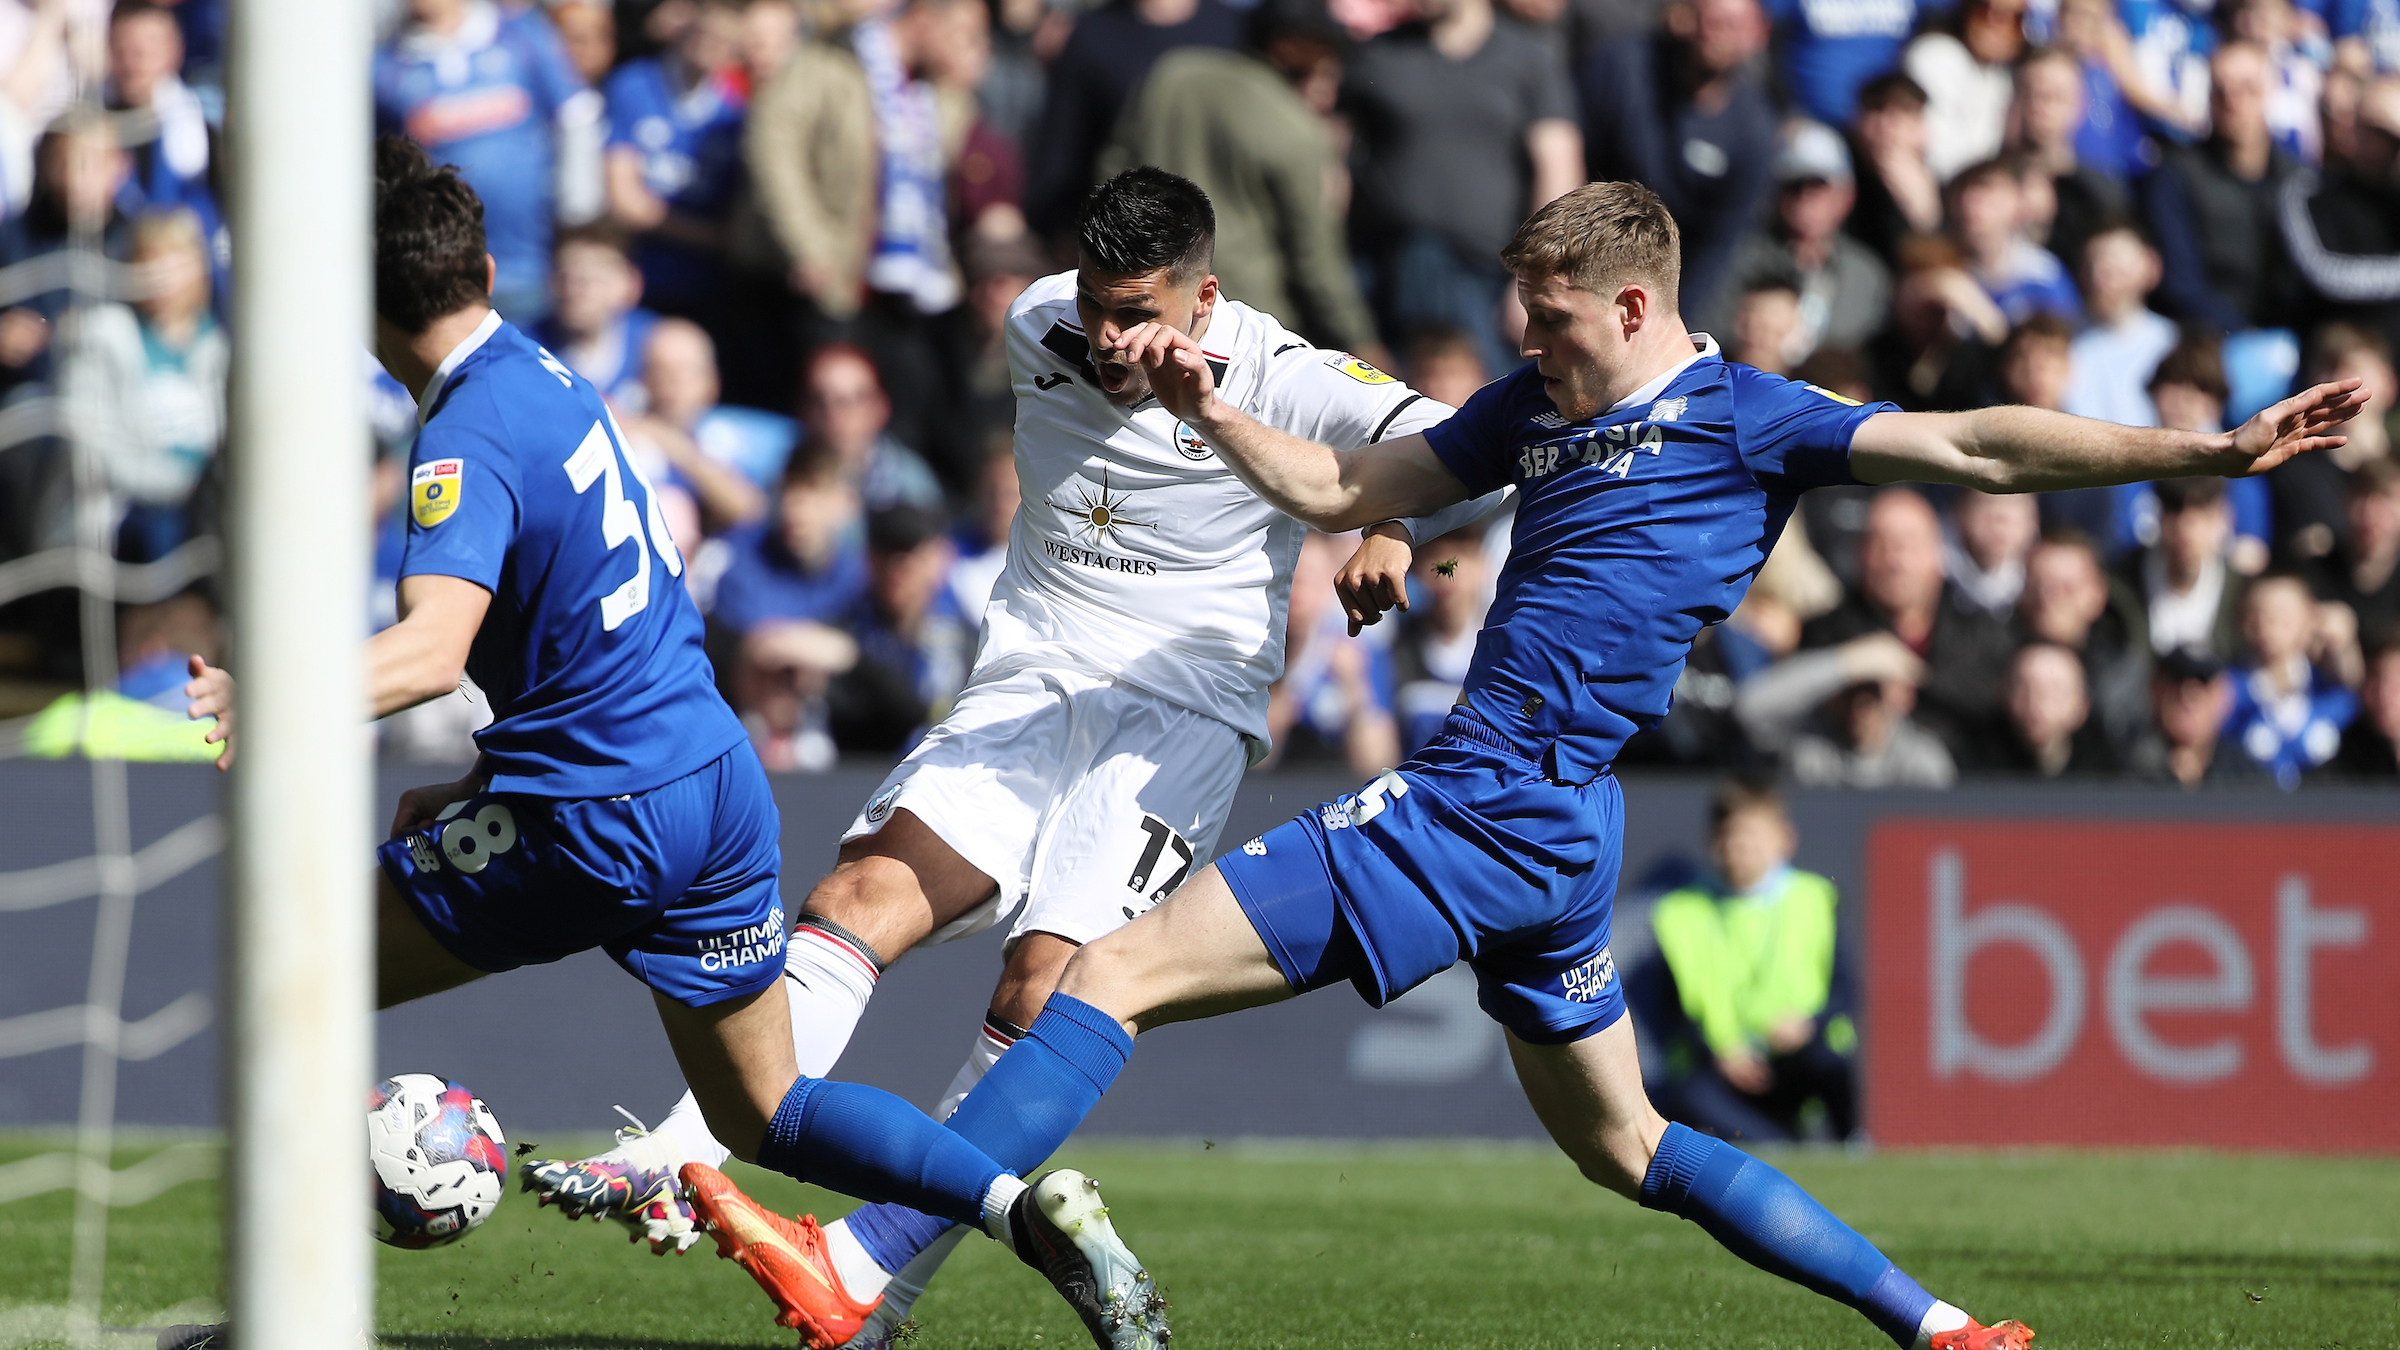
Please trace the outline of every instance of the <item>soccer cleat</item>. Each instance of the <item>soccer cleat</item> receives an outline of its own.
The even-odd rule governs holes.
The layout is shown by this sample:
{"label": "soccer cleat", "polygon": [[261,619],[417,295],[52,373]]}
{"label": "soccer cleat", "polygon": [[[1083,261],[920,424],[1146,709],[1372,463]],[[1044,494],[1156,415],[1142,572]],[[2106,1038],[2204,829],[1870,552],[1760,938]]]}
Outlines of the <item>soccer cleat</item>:
{"label": "soccer cleat", "polygon": [[1058,1170],[1027,1187],[1012,1204],[1009,1216],[1013,1245],[1021,1259],[1044,1274],[1081,1317],[1100,1350],[1163,1350],[1170,1338],[1166,1301],[1146,1270],[1115,1233],[1095,1181],[1074,1170]]}
{"label": "soccer cleat", "polygon": [[537,1195],[539,1205],[558,1207],[568,1218],[614,1219],[631,1230],[633,1240],[647,1240],[655,1254],[682,1253],[699,1239],[691,1205],[682,1196],[677,1177],[683,1159],[673,1137],[636,1128],[618,1130],[616,1148],[578,1161],[532,1160],[520,1166],[521,1189]]}
{"label": "soccer cleat", "polygon": [[684,1190],[705,1229],[715,1238],[720,1256],[733,1259],[745,1269],[778,1307],[777,1323],[800,1331],[802,1344],[812,1350],[834,1350],[860,1334],[864,1322],[882,1300],[861,1303],[848,1295],[835,1271],[821,1229],[812,1215],[788,1220],[751,1200],[717,1169],[701,1163],[689,1163],[681,1171]]}
{"label": "soccer cleat", "polygon": [[2032,1329],[2014,1319],[1987,1328],[1971,1319],[1965,1327],[1933,1335],[1930,1339],[1930,1350],[2028,1350],[2035,1334]]}

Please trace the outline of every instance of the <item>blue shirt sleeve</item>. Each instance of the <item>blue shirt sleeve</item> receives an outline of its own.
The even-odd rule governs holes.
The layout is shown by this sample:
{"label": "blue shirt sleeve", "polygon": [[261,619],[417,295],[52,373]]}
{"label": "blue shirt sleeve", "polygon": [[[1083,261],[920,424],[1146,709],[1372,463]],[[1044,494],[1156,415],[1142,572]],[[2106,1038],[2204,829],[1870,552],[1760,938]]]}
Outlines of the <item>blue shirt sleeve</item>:
{"label": "blue shirt sleeve", "polygon": [[526,66],[523,81],[547,120],[554,120],[567,101],[588,87],[568,57],[562,40],[542,9],[536,6],[517,18],[515,24]]}
{"label": "blue shirt sleeve", "polygon": [[439,426],[422,431],[412,449],[407,501],[408,535],[399,576],[442,575],[463,578],[497,594],[500,578],[521,522],[520,491],[513,460],[498,444],[476,432]]}
{"label": "blue shirt sleeve", "polygon": [[606,145],[612,148],[621,145],[637,145],[633,133],[634,124],[647,112],[647,101],[637,83],[642,63],[637,61],[624,66],[608,76],[603,86],[607,124]]}
{"label": "blue shirt sleeve", "polygon": [[1731,371],[1739,452],[1762,487],[1773,493],[1794,494],[1816,487],[1857,483],[1850,470],[1850,443],[1859,425],[1877,413],[1900,410],[1889,402],[1861,404],[1813,386],[1736,364]]}
{"label": "blue shirt sleeve", "polygon": [[1518,374],[1489,383],[1470,397],[1455,415],[1423,432],[1442,465],[1467,485],[1468,497],[1478,497],[1515,481],[1508,457],[1512,430],[1517,419],[1512,413],[1525,380],[1540,378],[1530,366]]}

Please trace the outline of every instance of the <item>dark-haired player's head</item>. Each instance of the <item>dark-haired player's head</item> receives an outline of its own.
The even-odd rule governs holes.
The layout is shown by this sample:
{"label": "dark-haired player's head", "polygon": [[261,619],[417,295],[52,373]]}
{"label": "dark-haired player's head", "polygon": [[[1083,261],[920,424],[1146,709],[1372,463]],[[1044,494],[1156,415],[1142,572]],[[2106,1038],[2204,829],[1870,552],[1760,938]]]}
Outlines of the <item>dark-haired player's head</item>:
{"label": "dark-haired player's head", "polygon": [[423,148],[401,137],[386,135],[375,146],[374,256],[375,302],[381,351],[391,345],[386,336],[404,341],[421,335],[443,318],[488,307],[493,264],[486,250],[482,203],[453,167],[436,165]]}
{"label": "dark-haired player's head", "polygon": [[1790,860],[1798,840],[1779,790],[1765,777],[1740,776],[1720,781],[1711,799],[1711,850],[1720,875],[1734,890],[1749,890]]}
{"label": "dark-haired player's head", "polygon": [[1156,167],[1144,166],[1122,171],[1092,189],[1084,201],[1078,224],[1078,308],[1103,392],[1114,402],[1129,408],[1149,396],[1147,375],[1137,366],[1123,363],[1103,348],[1119,334],[1144,322],[1157,322],[1199,338],[1218,299],[1218,285],[1212,271],[1216,216],[1205,193],[1189,180]]}
{"label": "dark-haired player's head", "polygon": [[1500,257],[1514,277],[1528,317],[1521,348],[1536,359],[1546,392],[1563,416],[1576,422],[1593,416],[1623,394],[1632,371],[1652,368],[1650,346],[1683,331],[1679,315],[1680,232],[1657,193],[1636,182],[1593,182],[1555,198],[1523,224]]}

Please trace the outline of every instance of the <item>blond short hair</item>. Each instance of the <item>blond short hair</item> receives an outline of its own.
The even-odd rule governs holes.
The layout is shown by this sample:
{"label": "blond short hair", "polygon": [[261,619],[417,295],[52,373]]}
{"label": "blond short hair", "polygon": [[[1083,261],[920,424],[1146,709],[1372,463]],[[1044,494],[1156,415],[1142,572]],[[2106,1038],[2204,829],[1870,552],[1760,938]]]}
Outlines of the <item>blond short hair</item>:
{"label": "blond short hair", "polygon": [[1500,256],[1505,267],[1518,276],[1564,275],[1577,287],[1605,295],[1626,284],[1644,284],[1671,307],[1676,306],[1680,279],[1680,240],[1678,227],[1663,201],[1650,188],[1634,182],[1592,182],[1554,199],[1526,221]]}

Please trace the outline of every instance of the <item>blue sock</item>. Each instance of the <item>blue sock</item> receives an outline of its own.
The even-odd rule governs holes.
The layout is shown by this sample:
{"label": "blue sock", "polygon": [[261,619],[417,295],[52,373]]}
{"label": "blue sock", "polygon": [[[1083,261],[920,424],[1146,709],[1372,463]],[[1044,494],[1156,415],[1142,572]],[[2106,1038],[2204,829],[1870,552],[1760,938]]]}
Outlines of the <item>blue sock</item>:
{"label": "blue sock", "polygon": [[759,1165],[803,1181],[867,1200],[893,1202],[980,1227],[984,1194],[1005,1169],[976,1147],[897,1096],[869,1086],[802,1077],[796,1081],[771,1120],[757,1160]]}
{"label": "blue sock", "polygon": [[[946,1127],[1013,1172],[1028,1173],[1049,1158],[1089,1113],[1129,1059],[1134,1041],[1113,1017],[1073,997],[1054,993],[1026,1036],[1005,1052],[950,1117]],[[937,1238],[950,1224],[898,1205],[866,1206],[848,1216],[848,1228],[868,1255],[887,1272],[896,1272]]]}
{"label": "blue sock", "polygon": [[1640,1190],[1642,1205],[1694,1221],[1736,1255],[1760,1268],[1855,1308],[1904,1348],[1913,1345],[1923,1317],[1937,1301],[1867,1241],[1776,1169],[1733,1146],[1672,1123],[1660,1143]]}

